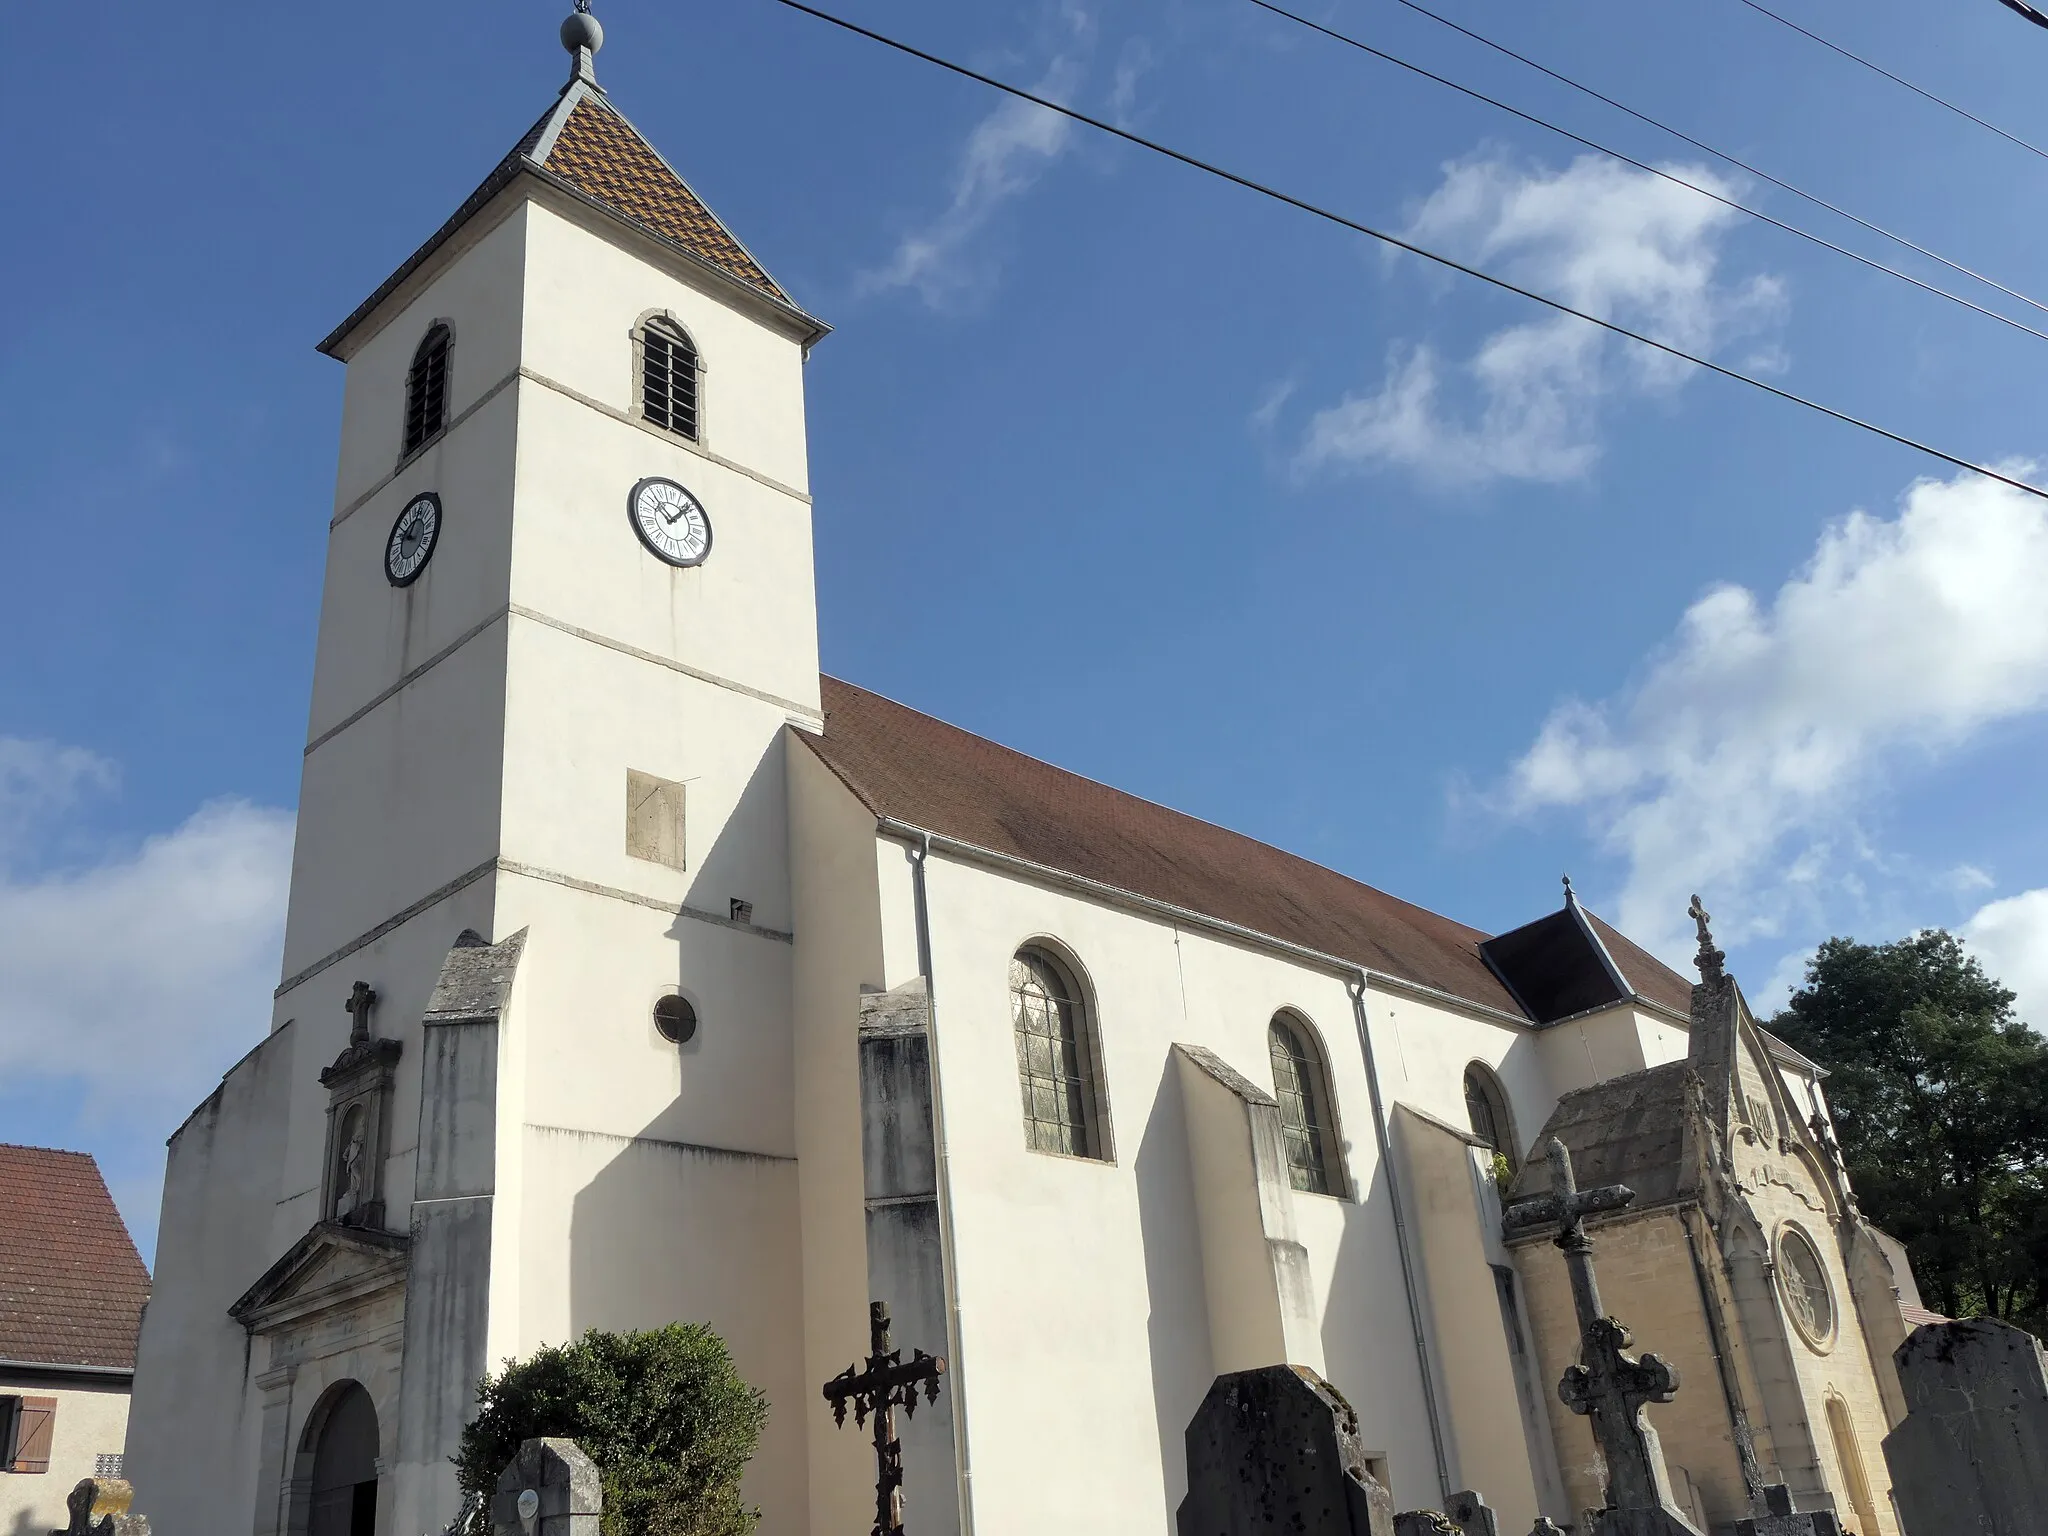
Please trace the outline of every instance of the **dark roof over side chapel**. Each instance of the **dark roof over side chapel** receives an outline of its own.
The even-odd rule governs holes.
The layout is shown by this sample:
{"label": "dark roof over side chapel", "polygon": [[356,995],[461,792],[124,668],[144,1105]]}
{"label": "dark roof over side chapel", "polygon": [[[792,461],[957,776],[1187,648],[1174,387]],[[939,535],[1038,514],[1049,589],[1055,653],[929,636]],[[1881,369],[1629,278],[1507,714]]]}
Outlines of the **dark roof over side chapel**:
{"label": "dark roof over side chapel", "polygon": [[[797,734],[874,815],[1221,920],[1500,1011],[1534,1018],[1487,960],[1488,935],[1277,848],[1042,762],[838,679],[820,679],[826,720],[822,734]],[[1683,979],[1600,923],[1601,939],[1624,965],[1632,991],[1683,1011],[1691,995]]]}
{"label": "dark roof over side chapel", "polygon": [[605,215],[657,240],[718,277],[762,299],[815,341],[830,329],[797,306],[744,245],[613,104],[595,78],[589,48],[575,55],[575,68],[557,100],[523,136],[456,212],[318,347],[333,356],[346,337],[493,198],[522,173],[566,191]]}
{"label": "dark roof over side chapel", "polygon": [[48,1366],[133,1370],[143,1305],[150,1294],[151,1279],[113,1202],[93,1157],[80,1153],[0,1143],[0,1360]]}

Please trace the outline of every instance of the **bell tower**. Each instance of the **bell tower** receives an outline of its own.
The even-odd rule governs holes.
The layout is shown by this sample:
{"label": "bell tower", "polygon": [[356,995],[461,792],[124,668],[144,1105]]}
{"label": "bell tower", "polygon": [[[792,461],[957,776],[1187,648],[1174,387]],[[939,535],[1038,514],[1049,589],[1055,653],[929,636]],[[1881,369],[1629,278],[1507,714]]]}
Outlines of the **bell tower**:
{"label": "bell tower", "polygon": [[[301,1530],[306,1449],[351,1383],[367,1392],[380,1436],[377,1530],[441,1529],[456,1511],[450,1457],[475,1379],[504,1359],[600,1329],[709,1321],[747,1377],[780,1403],[803,1401],[791,1013],[792,930],[783,731],[821,725],[803,386],[807,351],[825,334],[609,98],[596,73],[604,32],[582,0],[561,29],[569,76],[553,102],[450,218],[319,345],[347,370],[284,954],[271,1036],[224,1084],[205,1130],[174,1139],[157,1296],[143,1349],[155,1381],[220,1380],[221,1403],[135,1404],[167,1526],[211,1527],[222,1487],[250,1486],[260,1533]],[[774,1529],[794,1529],[806,1499],[801,1419],[771,1424],[749,1485]],[[253,1219],[185,1244],[174,1202],[231,1178]],[[374,1048],[376,1076],[359,1094],[343,1069]]]}

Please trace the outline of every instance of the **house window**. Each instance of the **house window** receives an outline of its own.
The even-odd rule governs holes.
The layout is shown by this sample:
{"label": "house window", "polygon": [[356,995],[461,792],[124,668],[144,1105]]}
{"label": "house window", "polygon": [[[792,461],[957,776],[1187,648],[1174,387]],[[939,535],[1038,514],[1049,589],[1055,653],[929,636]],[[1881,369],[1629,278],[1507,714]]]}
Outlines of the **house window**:
{"label": "house window", "polygon": [[699,438],[699,355],[690,337],[677,323],[662,317],[652,317],[643,324],[640,339],[641,369],[641,414],[653,426],[693,441]]}
{"label": "house window", "polygon": [[1467,1067],[1464,1077],[1464,1091],[1469,1125],[1473,1133],[1497,1154],[1516,1161],[1512,1128],[1505,1097],[1498,1080],[1488,1068],[1476,1062]]}
{"label": "house window", "polygon": [[416,351],[407,378],[404,453],[410,454],[441,432],[446,425],[449,356],[453,334],[446,323],[437,323],[429,329]]}
{"label": "house window", "polygon": [[1327,1195],[1339,1192],[1331,1171],[1336,1162],[1331,1135],[1330,1097],[1324,1066],[1310,1030],[1302,1021],[1284,1013],[1275,1016],[1269,1026],[1269,1049],[1292,1186],[1297,1190]]}
{"label": "house window", "polygon": [[48,1473],[58,1402],[54,1397],[29,1396],[0,1396],[0,1471],[22,1474]]}
{"label": "house window", "polygon": [[1042,950],[1020,950],[1010,965],[1010,989],[1027,1146],[1034,1150],[1090,1158],[1105,1157],[1098,1102],[1092,1033],[1080,990],[1067,968]]}

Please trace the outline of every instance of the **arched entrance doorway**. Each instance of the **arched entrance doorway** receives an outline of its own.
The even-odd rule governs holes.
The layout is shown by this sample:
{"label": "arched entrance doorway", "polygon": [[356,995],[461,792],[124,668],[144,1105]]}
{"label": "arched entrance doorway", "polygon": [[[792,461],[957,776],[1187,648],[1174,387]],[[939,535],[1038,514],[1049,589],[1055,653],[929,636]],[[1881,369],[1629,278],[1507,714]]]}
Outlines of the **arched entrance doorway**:
{"label": "arched entrance doorway", "polygon": [[314,1448],[308,1536],[376,1536],[378,1431],[377,1416],[369,1395],[359,1384],[350,1383],[343,1387],[320,1423]]}

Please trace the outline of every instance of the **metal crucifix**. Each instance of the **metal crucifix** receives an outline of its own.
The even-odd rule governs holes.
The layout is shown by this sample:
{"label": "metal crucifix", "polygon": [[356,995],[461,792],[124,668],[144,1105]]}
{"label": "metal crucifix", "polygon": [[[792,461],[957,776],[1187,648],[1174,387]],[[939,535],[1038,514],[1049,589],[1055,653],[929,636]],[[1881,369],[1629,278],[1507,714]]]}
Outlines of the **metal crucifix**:
{"label": "metal crucifix", "polygon": [[1561,1223],[1555,1244],[1566,1256],[1581,1335],[1581,1363],[1568,1367],[1559,1384],[1559,1398],[1576,1413],[1588,1416],[1607,1468],[1608,1508],[1618,1510],[1666,1510],[1669,1504],[1668,1480],[1655,1433],[1641,1415],[1644,1404],[1670,1402],[1678,1387],[1677,1371],[1653,1353],[1636,1358],[1625,1353],[1633,1338],[1626,1326],[1603,1313],[1592,1260],[1592,1243],[1583,1222],[1586,1215],[1623,1208],[1635,1199],[1634,1191],[1620,1184],[1579,1191],[1567,1148],[1554,1136],[1543,1149],[1551,1170],[1551,1192],[1512,1206],[1503,1215],[1503,1231],[1510,1234],[1555,1222]]}
{"label": "metal crucifix", "polygon": [[864,1371],[853,1365],[823,1386],[823,1396],[831,1404],[836,1424],[843,1425],[849,1402],[853,1406],[857,1425],[864,1425],[869,1414],[875,1417],[873,1436],[878,1469],[876,1519],[871,1536],[897,1536],[904,1531],[901,1447],[895,1432],[894,1409],[899,1406],[913,1416],[920,1386],[929,1402],[935,1402],[946,1361],[915,1349],[911,1363],[904,1364],[890,1340],[890,1313],[881,1300],[870,1305],[871,1351]]}

